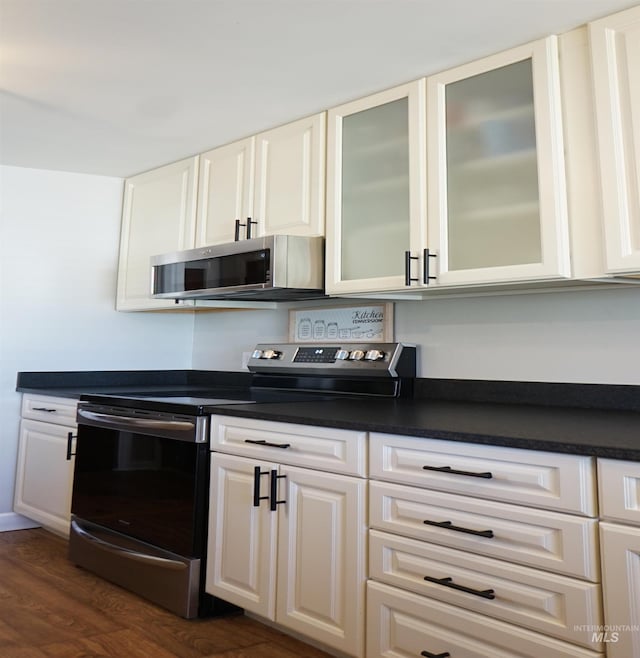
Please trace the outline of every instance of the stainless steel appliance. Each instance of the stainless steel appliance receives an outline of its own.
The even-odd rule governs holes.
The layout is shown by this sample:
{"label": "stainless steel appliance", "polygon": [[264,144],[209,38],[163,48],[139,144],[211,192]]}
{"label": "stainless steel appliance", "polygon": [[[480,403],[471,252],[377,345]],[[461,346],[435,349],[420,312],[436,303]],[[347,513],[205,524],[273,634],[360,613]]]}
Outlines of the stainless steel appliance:
{"label": "stainless steel appliance", "polygon": [[157,298],[194,299],[277,300],[300,300],[316,298],[324,295],[324,238],[276,235],[155,256],[151,259],[152,295]]}
{"label": "stainless steel appliance", "polygon": [[204,587],[209,491],[209,417],[217,411],[224,413],[224,405],[317,400],[339,396],[410,397],[415,376],[415,348],[395,343],[357,344],[331,344],[317,345],[272,344],[256,346],[247,365],[253,374],[251,388],[209,390],[209,395],[187,396],[183,392],[168,396],[112,395],[84,395],[79,403],[69,554],[72,561],[187,618],[227,612],[236,607],[205,594]]}

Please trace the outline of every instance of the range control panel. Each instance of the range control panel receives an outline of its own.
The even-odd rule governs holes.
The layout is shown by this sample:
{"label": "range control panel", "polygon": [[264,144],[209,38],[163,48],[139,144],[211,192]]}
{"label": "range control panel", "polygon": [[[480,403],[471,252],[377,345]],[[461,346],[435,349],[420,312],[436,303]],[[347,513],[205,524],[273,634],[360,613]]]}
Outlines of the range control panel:
{"label": "range control panel", "polygon": [[416,347],[399,343],[368,343],[304,345],[292,343],[285,344],[260,344],[256,346],[248,362],[248,367],[251,372],[273,373],[382,376],[393,377],[415,377]]}

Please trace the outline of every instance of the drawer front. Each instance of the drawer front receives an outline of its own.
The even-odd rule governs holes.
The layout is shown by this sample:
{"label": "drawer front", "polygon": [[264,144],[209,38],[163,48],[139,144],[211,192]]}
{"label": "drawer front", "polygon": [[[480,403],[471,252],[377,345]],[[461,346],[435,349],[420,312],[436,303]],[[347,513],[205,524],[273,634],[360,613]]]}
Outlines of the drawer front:
{"label": "drawer front", "polygon": [[594,460],[589,457],[483,445],[372,433],[370,437],[370,477],[439,490],[589,516],[597,516],[595,472]]}
{"label": "drawer front", "polygon": [[640,462],[634,462],[606,459],[598,459],[599,492],[601,509],[601,517],[605,519],[640,525]]}
{"label": "drawer front", "polygon": [[[593,649],[601,649],[600,645],[591,642],[591,631],[586,629],[586,624],[596,627],[603,623],[598,585],[453,549],[372,530],[369,542],[369,575],[373,579],[498,619],[509,622]],[[435,583],[432,579],[452,579],[443,583]]]}
{"label": "drawer front", "polygon": [[77,401],[76,399],[24,394],[22,400],[22,405],[21,414],[23,418],[41,421],[54,424],[72,427],[76,427],[76,417]]}
{"label": "drawer front", "polygon": [[523,564],[598,582],[599,578],[596,520],[511,505],[393,484],[370,481],[370,526],[385,531]]}
{"label": "drawer front", "polygon": [[211,435],[211,450],[293,465],[365,477],[367,473],[367,434],[362,432],[223,416],[212,416]]}
{"label": "drawer front", "polygon": [[601,658],[604,654],[583,648],[487,617],[382,584],[369,581],[367,587],[367,658],[431,655],[473,658]]}

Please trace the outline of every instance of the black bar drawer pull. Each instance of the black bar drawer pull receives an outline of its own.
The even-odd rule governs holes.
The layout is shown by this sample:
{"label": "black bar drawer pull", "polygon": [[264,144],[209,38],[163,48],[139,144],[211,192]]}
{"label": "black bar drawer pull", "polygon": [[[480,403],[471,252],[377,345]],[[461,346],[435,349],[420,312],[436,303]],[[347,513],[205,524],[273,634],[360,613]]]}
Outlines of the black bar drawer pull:
{"label": "black bar drawer pull", "polygon": [[67,440],[66,461],[70,461],[72,456],[75,456],[75,453],[72,452],[72,442],[74,438],[77,438],[77,435],[75,435],[71,432],[68,432],[67,436]]}
{"label": "black bar drawer pull", "polygon": [[448,466],[437,467],[429,466],[423,466],[422,469],[433,471],[465,476],[483,478],[490,479],[493,477],[491,472],[473,472],[453,469],[452,467]]}
{"label": "black bar drawer pull", "polygon": [[40,411],[50,413],[54,413],[58,410],[56,409],[47,408],[41,407],[33,407],[32,409],[35,411]]}
{"label": "black bar drawer pull", "polygon": [[454,583],[452,577],[437,578],[426,576],[425,575],[424,580],[442,585],[454,589],[488,599],[495,599],[495,593],[493,589],[483,590],[478,590],[470,588]]}
{"label": "black bar drawer pull", "polygon": [[270,496],[260,496],[260,477],[263,475],[268,475],[270,471],[261,471],[259,465],[254,468],[254,480],[253,503],[253,507],[260,507],[260,500],[268,500]]}
{"label": "black bar drawer pull", "polygon": [[252,238],[252,225],[257,225],[258,223],[257,221],[253,221],[250,217],[247,217],[246,224],[246,236],[247,240]]}
{"label": "black bar drawer pull", "polygon": [[280,444],[276,443],[267,442],[266,440],[253,440],[245,439],[245,443],[255,444],[264,446],[284,449],[289,448],[291,444],[285,443]]}
{"label": "black bar drawer pull", "polygon": [[240,227],[242,226],[246,226],[245,224],[241,224],[240,220],[236,218],[235,222],[234,241],[237,242],[240,240]]}
{"label": "black bar drawer pull", "polygon": [[436,258],[437,254],[430,253],[430,249],[425,248],[423,252],[423,284],[429,285],[430,280],[434,280],[438,277],[430,275],[430,258]]}
{"label": "black bar drawer pull", "polygon": [[410,251],[405,251],[405,285],[410,287],[412,282],[417,282],[419,278],[411,278],[411,260],[418,260],[418,257],[412,256]]}
{"label": "black bar drawer pull", "polygon": [[493,538],[494,534],[492,530],[485,530],[481,531],[472,529],[465,528],[453,525],[451,521],[447,521],[437,522],[429,520],[424,520],[423,523],[429,525],[460,532],[488,538]]}
{"label": "black bar drawer pull", "polygon": [[276,511],[278,504],[285,504],[287,500],[277,500],[277,482],[279,479],[286,478],[286,475],[277,475],[277,471],[275,469],[271,471],[271,479],[270,486],[271,484],[270,499],[270,511]]}
{"label": "black bar drawer pull", "polygon": [[437,654],[435,654],[425,650],[426,651],[422,651],[420,655],[426,658],[448,658],[452,655],[448,652],[445,652]]}

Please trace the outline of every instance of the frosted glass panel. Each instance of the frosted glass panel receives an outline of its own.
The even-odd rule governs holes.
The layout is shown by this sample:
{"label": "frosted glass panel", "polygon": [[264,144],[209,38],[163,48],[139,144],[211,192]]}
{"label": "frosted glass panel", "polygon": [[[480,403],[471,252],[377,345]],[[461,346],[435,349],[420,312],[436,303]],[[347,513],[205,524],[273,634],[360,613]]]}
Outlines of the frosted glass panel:
{"label": "frosted glass panel", "polygon": [[446,136],[449,270],[453,270],[538,263],[542,259],[539,210],[539,203],[532,70],[531,59],[522,61],[447,85],[446,90]]}
{"label": "frosted glass panel", "polygon": [[402,275],[404,271],[404,252],[409,249],[410,230],[409,191],[408,98],[404,98],[345,117],[342,126],[342,254],[341,267],[343,280],[352,280]]}

